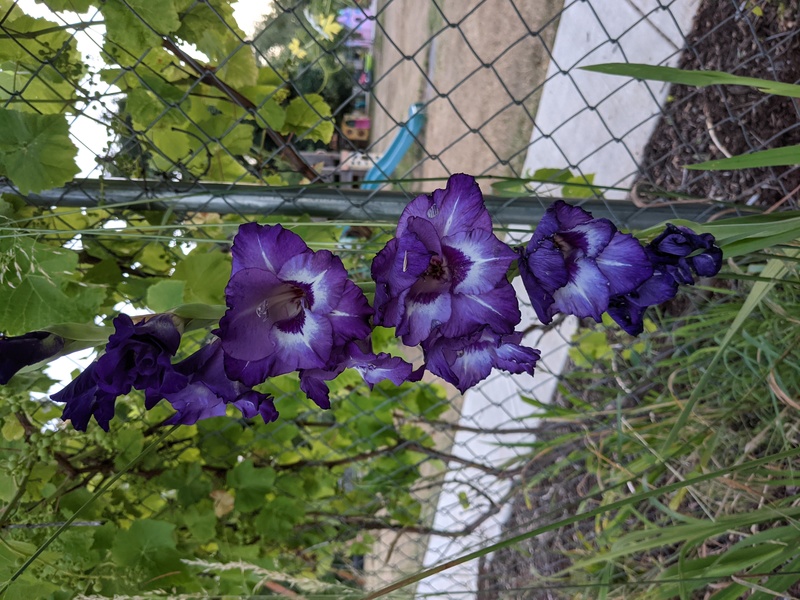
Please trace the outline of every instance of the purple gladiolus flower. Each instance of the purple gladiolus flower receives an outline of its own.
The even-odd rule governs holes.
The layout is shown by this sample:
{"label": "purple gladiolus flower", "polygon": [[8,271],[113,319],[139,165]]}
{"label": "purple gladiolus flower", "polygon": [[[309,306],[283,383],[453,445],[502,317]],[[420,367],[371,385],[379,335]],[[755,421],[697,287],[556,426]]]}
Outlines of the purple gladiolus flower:
{"label": "purple gladiolus flower", "polygon": [[280,226],[266,226],[250,223],[241,226],[234,240],[232,276],[226,290],[227,312],[220,322],[219,335],[225,355],[225,369],[229,376],[249,386],[256,385],[271,377],[301,369],[325,368],[336,347],[370,335],[369,321],[372,311],[362,293],[347,277],[347,273],[340,259],[327,251],[313,252],[300,237]]}
{"label": "purple gladiolus flower", "polygon": [[602,313],[606,311],[611,297],[629,292],[652,275],[653,269],[641,244],[629,234],[622,234],[608,219],[595,219],[581,208],[568,205],[562,201],[557,201],[548,208],[527,246],[520,254],[520,274],[538,318],[544,323],[549,323],[557,312],[572,314],[582,318],[591,317],[600,322]]}
{"label": "purple gladiolus flower", "polygon": [[171,360],[179,348],[181,335],[171,315],[161,314],[134,323],[128,315],[120,314],[114,319],[115,333],[110,336],[103,355],[96,360],[95,379],[99,388],[108,394],[117,396],[129,393],[132,387],[146,392],[146,408],[150,409],[160,400],[163,394],[181,389],[186,384],[186,377],[174,371]]}
{"label": "purple gladiolus flower", "polygon": [[237,408],[245,418],[252,418],[259,414],[266,424],[279,418],[271,396],[257,392],[239,382],[229,379],[224,370],[224,356],[221,341],[215,340],[184,360],[175,365],[175,370],[187,377],[188,384],[178,391],[164,394],[167,400],[177,412],[164,424],[180,424],[191,425],[202,419],[225,415],[227,404],[231,404]]}
{"label": "purple gladiolus flower", "polygon": [[535,365],[540,357],[540,351],[520,345],[522,334],[499,335],[487,326],[471,335],[453,339],[435,336],[423,343],[427,369],[455,386],[463,393],[468,389],[489,376],[493,368],[498,368],[515,374],[526,373],[533,375]]}
{"label": "purple gladiolus flower", "polygon": [[516,256],[514,252],[493,234],[491,221],[479,188],[473,177],[460,174],[450,177],[444,190],[438,189],[431,195],[421,195],[406,206],[399,221],[395,237],[376,256],[372,265],[372,277],[376,281],[375,324],[393,327],[406,345],[418,345],[433,334],[454,338],[470,334],[487,324],[498,333],[510,333],[521,318],[514,290],[506,278],[506,272]]}
{"label": "purple gladiolus flower", "polygon": [[60,336],[44,331],[36,331],[13,337],[0,337],[0,385],[5,385],[21,369],[52,357],[62,350],[66,341]]}
{"label": "purple gladiolus flower", "polygon": [[418,381],[422,376],[424,369],[413,370],[412,365],[401,358],[392,356],[386,353],[373,353],[370,340],[359,340],[348,344],[340,349],[327,368],[300,370],[300,386],[307,396],[323,409],[330,409],[329,390],[326,382],[335,378],[347,368],[354,368],[360,373],[370,389],[380,381],[389,380],[398,386],[407,381]]}
{"label": "purple gladiolus flower", "polygon": [[665,230],[649,244],[645,248],[646,253],[654,268],[653,275],[632,291],[612,297],[609,302],[608,313],[628,334],[637,335],[643,331],[645,310],[649,307],[671,300],[677,293],[679,284],[694,284],[694,275],[702,277],[710,277],[718,273],[722,265],[722,251],[715,243],[714,237],[710,234],[698,234],[686,227],[667,224]]}
{"label": "purple gladiolus flower", "polygon": [[114,416],[114,405],[117,397],[129,393],[133,387],[146,392],[146,408],[152,408],[161,398],[163,394],[179,390],[186,385],[186,377],[174,370],[170,359],[177,352],[181,335],[171,315],[156,315],[134,323],[128,315],[121,314],[114,319],[115,333],[110,336],[104,354],[62,390],[50,397],[55,401],[67,403],[61,419],[70,419],[76,430],[85,430],[92,415],[104,430],[108,431],[110,419]]}
{"label": "purple gladiolus flower", "polygon": [[95,372],[98,362],[93,362],[69,384],[60,391],[50,396],[53,401],[66,404],[61,417],[64,421],[69,420],[75,429],[85,432],[92,415],[103,430],[108,431],[110,421],[113,417],[115,412],[115,401],[118,395],[105,392],[98,387]]}

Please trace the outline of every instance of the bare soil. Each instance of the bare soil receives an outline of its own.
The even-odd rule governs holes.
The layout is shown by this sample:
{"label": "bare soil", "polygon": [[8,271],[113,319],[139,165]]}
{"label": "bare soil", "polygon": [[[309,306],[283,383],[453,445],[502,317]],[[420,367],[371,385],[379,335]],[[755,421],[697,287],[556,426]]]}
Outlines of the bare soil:
{"label": "bare soil", "polygon": [[[751,88],[735,86],[712,86],[700,89],[684,86],[672,86],[671,98],[645,152],[640,182],[658,189],[688,194],[695,197],[770,205],[780,200],[800,185],[800,168],[783,167],[714,172],[686,171],[683,165],[766,149],[800,144],[800,100],[766,95]],[[746,76],[791,83],[800,82],[800,1],[755,2],[750,9],[740,2],[703,0],[679,66],[686,69],[715,70]],[[798,206],[796,193],[790,205]]]}

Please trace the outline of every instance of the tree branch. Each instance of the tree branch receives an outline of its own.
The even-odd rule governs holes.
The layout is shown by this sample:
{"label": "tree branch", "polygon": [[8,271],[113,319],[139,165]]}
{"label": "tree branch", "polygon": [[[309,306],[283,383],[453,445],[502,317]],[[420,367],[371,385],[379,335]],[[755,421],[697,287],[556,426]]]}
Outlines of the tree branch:
{"label": "tree branch", "polygon": [[[182,50],[169,37],[163,37],[162,46],[173,54],[197,73],[199,81],[216,88],[225,94],[237,105],[249,112],[256,113],[257,109],[255,104],[239,92],[220,79],[213,69],[201,64]],[[281,134],[266,126],[265,130],[267,134],[280,150],[281,154],[294,168],[311,182],[318,181],[319,175],[305,161]]]}

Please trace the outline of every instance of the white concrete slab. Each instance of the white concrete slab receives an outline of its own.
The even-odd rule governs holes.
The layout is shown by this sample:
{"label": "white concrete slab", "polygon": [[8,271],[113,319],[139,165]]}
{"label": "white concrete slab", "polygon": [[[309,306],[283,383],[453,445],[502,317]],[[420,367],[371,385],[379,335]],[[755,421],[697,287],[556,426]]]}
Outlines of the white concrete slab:
{"label": "white concrete slab", "polygon": [[[668,84],[637,82],[629,79],[581,71],[577,67],[610,62],[632,62],[673,65],[677,62],[685,33],[690,29],[699,0],[676,0],[662,9],[656,0],[603,0],[603,2],[573,1],[566,6],[562,15],[525,165],[525,170],[531,172],[541,168],[569,168],[584,175],[594,174],[596,184],[623,187],[632,183],[645,147],[656,124],[660,107],[666,99]],[[607,198],[625,198],[625,191],[609,191]]]}

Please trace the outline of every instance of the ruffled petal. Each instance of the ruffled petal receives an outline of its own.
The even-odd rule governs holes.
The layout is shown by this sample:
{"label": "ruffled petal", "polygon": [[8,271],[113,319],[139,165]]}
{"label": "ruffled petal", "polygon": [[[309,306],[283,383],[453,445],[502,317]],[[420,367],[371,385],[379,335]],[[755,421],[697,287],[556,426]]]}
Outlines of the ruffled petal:
{"label": "ruffled petal", "polygon": [[452,338],[471,334],[487,325],[495,332],[501,334],[507,334],[512,332],[521,319],[521,315],[515,290],[509,282],[503,281],[497,287],[480,294],[453,294],[452,299],[452,311],[451,318],[440,326],[440,332],[442,336]]}
{"label": "ruffled petal", "polygon": [[225,402],[202,382],[198,381],[187,386],[180,392],[166,395],[168,401],[177,412],[164,423],[166,424],[176,424],[191,425],[200,420],[220,416],[225,416],[226,410]]}
{"label": "ruffled petal", "polygon": [[602,313],[607,310],[609,298],[609,282],[591,259],[582,259],[569,264],[570,274],[570,281],[554,293],[554,302],[550,309],[551,318],[556,312],[574,315],[580,318],[591,317],[600,322]]}
{"label": "ruffled petal", "polygon": [[406,206],[399,220],[396,236],[400,237],[405,233],[410,217],[416,217],[426,219],[432,223],[441,238],[475,229],[492,230],[491,219],[486,209],[480,189],[473,176],[462,174],[455,174],[450,177],[444,190],[438,189],[431,195],[421,195]]}
{"label": "ruffled petal", "polygon": [[396,329],[397,335],[401,336],[404,343],[410,346],[416,346],[430,335],[433,329],[448,321],[451,316],[451,295],[447,293],[430,293],[426,292],[414,294],[413,289],[406,299],[404,317]]}
{"label": "ruffled petal", "polygon": [[373,313],[365,296],[361,289],[350,280],[346,280],[344,291],[336,308],[330,312],[329,317],[332,326],[334,346],[342,346],[352,340],[367,337],[371,331],[369,320]]}
{"label": "ruffled petal", "polygon": [[558,200],[549,207],[547,212],[553,213],[558,223],[558,230],[563,231],[573,229],[579,225],[587,223],[593,220],[592,214],[577,206],[573,206],[568,204],[562,200]]}
{"label": "ruffled petal", "polygon": [[616,232],[616,228],[608,219],[595,219],[589,222],[579,224],[570,229],[559,231],[553,238],[565,244],[570,248],[565,249],[565,253],[577,250],[587,257],[594,258],[604,250]]}
{"label": "ruffled petal", "polygon": [[479,229],[450,236],[442,240],[442,251],[452,275],[453,291],[457,293],[481,293],[492,289],[505,277],[509,267],[516,257],[516,253],[489,231]]}
{"label": "ruffled petal", "polygon": [[634,289],[652,275],[653,271],[652,265],[640,242],[630,234],[624,234],[617,232],[595,261],[597,266],[609,282],[609,294],[613,296],[626,293]]}
{"label": "ruffled petal", "polygon": [[220,334],[225,352],[238,360],[260,360],[272,354],[277,347],[270,332],[274,324],[270,311],[270,300],[276,290],[281,288],[282,282],[270,272],[262,269],[248,268],[239,271],[233,275],[226,289],[226,298],[229,308],[220,321]]}
{"label": "ruffled petal", "polygon": [[315,252],[304,253],[292,257],[285,261],[279,269],[278,278],[284,282],[300,284],[306,292],[304,302],[308,308],[318,313],[328,313],[339,303],[347,278],[347,274],[341,259],[326,250],[322,250]]}
{"label": "ruffled petal", "polygon": [[263,226],[255,223],[242,224],[233,240],[232,255],[232,275],[242,269],[255,268],[266,270],[276,275],[281,267],[289,258],[305,252],[311,252],[305,242],[296,234],[285,229],[280,225],[271,226],[267,225]]}

